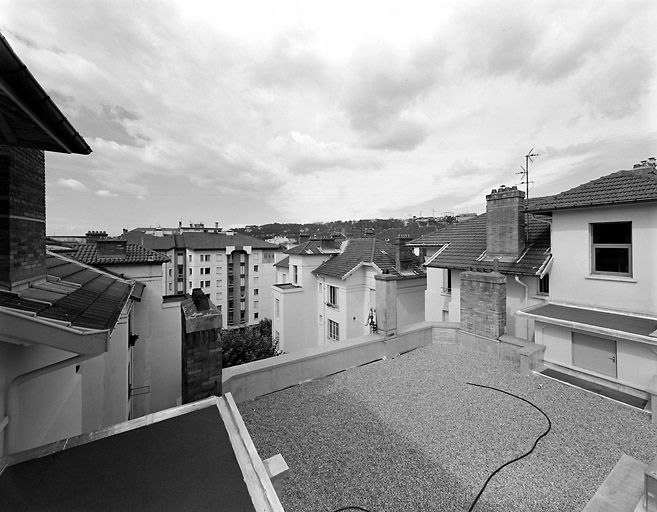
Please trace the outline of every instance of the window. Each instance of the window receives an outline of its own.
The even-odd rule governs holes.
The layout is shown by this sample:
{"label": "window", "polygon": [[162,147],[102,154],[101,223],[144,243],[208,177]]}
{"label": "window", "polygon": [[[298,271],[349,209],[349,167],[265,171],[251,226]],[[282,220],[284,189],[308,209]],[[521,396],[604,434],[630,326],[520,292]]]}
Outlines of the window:
{"label": "window", "polygon": [[255,312],[254,315],[254,319],[257,320],[259,316],[258,312]]}
{"label": "window", "polygon": [[211,256],[210,254],[200,255],[200,261],[204,262],[208,262],[211,260]]}
{"label": "window", "polygon": [[334,321],[329,319],[327,322],[328,324],[328,338],[332,340],[339,341],[339,325],[338,323]]}
{"label": "window", "polygon": [[190,266],[189,271],[190,272],[188,272],[190,276],[192,275],[193,271],[193,270]]}
{"label": "window", "polygon": [[245,262],[245,255],[244,253],[240,253],[240,260],[238,260],[242,263]]}
{"label": "window", "polygon": [[297,284],[298,280],[298,269],[297,265],[292,265],[292,282],[293,284]]}
{"label": "window", "polygon": [[216,287],[220,287],[221,285],[221,280],[217,280],[216,283]]}
{"label": "window", "polygon": [[190,291],[193,287],[193,285],[192,281],[189,281],[189,285]]}
{"label": "window", "polygon": [[263,254],[263,263],[273,263],[274,261],[274,252],[270,251],[264,251]]}
{"label": "window", "polygon": [[244,300],[241,300],[240,303],[240,310],[243,311],[246,309],[246,305]]}
{"label": "window", "polygon": [[451,274],[451,270],[449,269],[444,269],[443,272],[443,285],[442,292],[446,294],[451,294],[452,285]]}
{"label": "window", "polygon": [[169,291],[172,291],[172,283],[169,283],[168,286]]}
{"label": "window", "polygon": [[254,272],[258,272],[258,265],[253,265],[253,270]]}
{"label": "window", "polygon": [[193,255],[189,254],[188,260],[191,264],[192,260],[192,256]]}
{"label": "window", "polygon": [[279,317],[280,311],[280,303],[279,299],[275,299],[275,316],[278,317]]}
{"label": "window", "polygon": [[253,252],[251,256],[254,261],[258,261],[259,259],[259,253],[257,252]]}
{"label": "window", "polygon": [[182,281],[184,273],[184,269],[183,265],[178,265],[177,270],[178,279]]}
{"label": "window", "polygon": [[549,294],[549,274],[545,274],[542,278],[539,278],[539,291],[538,289],[539,294]]}
{"label": "window", "polygon": [[335,307],[337,307],[338,299],[338,292],[337,287],[330,285],[328,285],[328,301],[327,305]]}
{"label": "window", "polygon": [[243,309],[241,312],[240,310],[240,321],[241,323],[245,322],[246,318],[246,313]]}
{"label": "window", "polygon": [[205,281],[204,284],[205,282],[205,287],[210,287],[211,285],[211,281]]}
{"label": "window", "polygon": [[254,289],[253,292],[253,294],[257,296],[259,294],[258,289]]}
{"label": "window", "polygon": [[168,276],[171,277],[172,277],[172,269],[168,269]]}
{"label": "window", "polygon": [[204,269],[204,273],[207,275],[209,275],[211,272],[211,268],[209,267],[205,267]]}
{"label": "window", "polygon": [[254,300],[253,302],[253,306],[254,308],[258,308],[259,306],[259,302],[258,300]]}
{"label": "window", "polygon": [[246,278],[242,277],[240,279],[240,286],[243,287],[245,286],[245,279]]}
{"label": "window", "polygon": [[234,320],[234,313],[231,311],[229,311],[228,316],[228,322],[229,324],[233,324]]}
{"label": "window", "polygon": [[591,224],[591,273],[600,274],[632,276],[631,260],[632,256],[632,222],[613,222],[611,223],[599,223]]}

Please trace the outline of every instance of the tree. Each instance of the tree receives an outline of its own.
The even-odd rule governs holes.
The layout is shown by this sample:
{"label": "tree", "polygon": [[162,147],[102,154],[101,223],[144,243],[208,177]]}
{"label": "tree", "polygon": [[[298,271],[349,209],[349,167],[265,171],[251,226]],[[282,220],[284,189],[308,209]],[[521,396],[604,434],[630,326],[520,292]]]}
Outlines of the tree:
{"label": "tree", "polygon": [[278,339],[272,339],[272,323],[270,319],[264,319],[254,326],[243,327],[236,329],[222,329],[221,334],[223,367],[225,368],[267,358],[276,356],[281,354],[278,348]]}

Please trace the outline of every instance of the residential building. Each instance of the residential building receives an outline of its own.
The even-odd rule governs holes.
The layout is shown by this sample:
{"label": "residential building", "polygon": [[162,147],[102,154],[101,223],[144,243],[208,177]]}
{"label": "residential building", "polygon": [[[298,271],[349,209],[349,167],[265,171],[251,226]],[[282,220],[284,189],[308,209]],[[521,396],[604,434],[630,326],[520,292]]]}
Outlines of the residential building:
{"label": "residential building", "polygon": [[321,264],[340,251],[334,238],[326,237],[319,240],[308,240],[286,251],[287,257],[282,260],[276,268],[277,282],[271,286],[273,304],[272,329],[273,336],[278,339],[280,349],[285,352],[294,352],[308,347],[317,345],[317,284],[312,272]]}
{"label": "residential building", "polygon": [[[505,277],[506,299],[506,334],[526,340],[533,340],[533,322],[520,317],[516,313],[519,309],[546,301],[549,292],[550,234],[549,218],[541,216],[525,216],[524,211],[524,193],[515,187],[508,188],[503,186],[486,196],[487,212],[469,220],[451,225],[435,233],[414,240],[408,243],[424,256],[427,273],[427,287],[425,299],[426,320],[461,323],[461,272],[469,270],[498,271]],[[546,198],[531,199],[530,204],[538,204]]]}
{"label": "residential building", "polygon": [[136,417],[172,407],[179,403],[181,395],[181,356],[180,337],[175,334],[180,332],[180,304],[186,295],[162,297],[163,266],[170,261],[165,255],[136,244],[131,244],[123,240],[102,238],[106,233],[88,232],[85,243],[53,248],[51,249],[86,264],[99,268],[134,282],[134,298],[130,330],[133,337],[132,349],[130,353],[130,377],[131,417]]}
{"label": "residential building", "polygon": [[192,289],[201,288],[221,311],[225,328],[256,324],[264,318],[272,318],[271,301],[271,286],[276,280],[275,261],[283,254],[280,247],[250,236],[230,231],[184,231],[179,234],[152,235],[143,228],[123,232],[120,238],[132,243],[137,243],[166,255],[170,261],[164,264],[163,295],[191,294]]}
{"label": "residential building", "polygon": [[654,159],[649,159],[628,170],[615,172],[556,195],[549,201],[529,207],[530,214],[548,215],[552,226],[549,303],[523,309],[519,314],[535,322],[537,343],[545,346],[544,362],[557,370],[578,375],[619,389],[628,388],[645,392],[657,388],[655,378],[657,374],[657,274],[655,270],[655,249],[657,245],[657,173]]}
{"label": "residential building", "polygon": [[426,282],[424,272],[415,266],[416,260],[410,251],[404,247],[406,239],[400,238],[397,248],[374,237],[347,239],[338,248],[334,237],[326,237],[319,240],[310,240],[288,251],[288,262],[282,261],[278,267],[279,278],[284,280],[273,286],[275,309],[273,328],[279,337],[280,349],[286,352],[294,352],[308,348],[346,340],[376,332],[377,327],[376,310],[376,288],[375,276],[384,274],[388,278],[398,280],[397,292],[398,302],[397,312],[399,326],[424,320],[424,293]]}

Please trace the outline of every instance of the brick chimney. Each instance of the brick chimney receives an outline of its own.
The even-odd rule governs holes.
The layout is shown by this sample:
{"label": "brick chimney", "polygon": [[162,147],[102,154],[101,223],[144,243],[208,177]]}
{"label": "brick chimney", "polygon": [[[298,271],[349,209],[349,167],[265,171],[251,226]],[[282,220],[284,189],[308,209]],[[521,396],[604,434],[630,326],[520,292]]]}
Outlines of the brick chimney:
{"label": "brick chimney", "polygon": [[412,270],[415,258],[411,248],[407,247],[406,245],[411,239],[410,235],[406,234],[400,234],[396,239],[396,270],[400,273],[408,272]]}
{"label": "brick chimney", "polygon": [[12,290],[39,279],[45,279],[47,271],[45,263],[46,252],[45,233],[45,163],[44,154],[41,150],[4,146],[0,145],[0,288]]}
{"label": "brick chimney", "polygon": [[89,230],[85,235],[86,243],[94,243],[102,239],[107,238],[108,234],[104,231],[93,231]]}
{"label": "brick chimney", "polygon": [[490,260],[495,259],[502,261],[511,261],[516,260],[524,249],[525,239],[524,193],[515,186],[508,188],[503,185],[498,189],[493,189],[491,193],[486,196],[487,204],[487,248],[486,259]]}

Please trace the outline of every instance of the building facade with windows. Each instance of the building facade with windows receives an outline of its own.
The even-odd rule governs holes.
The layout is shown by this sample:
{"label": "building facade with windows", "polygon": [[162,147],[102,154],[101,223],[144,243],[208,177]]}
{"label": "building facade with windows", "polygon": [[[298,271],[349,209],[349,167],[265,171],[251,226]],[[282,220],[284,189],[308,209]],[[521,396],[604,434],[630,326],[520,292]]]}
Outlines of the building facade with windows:
{"label": "building facade with windows", "polygon": [[272,318],[271,286],[276,281],[276,269],[274,265],[283,252],[279,247],[253,237],[230,231],[183,231],[177,234],[159,236],[147,233],[145,229],[139,228],[124,233],[121,238],[166,254],[171,260],[164,265],[163,294],[167,296],[185,294],[191,294],[192,289],[201,288],[222,313],[224,328],[253,325],[265,318]]}
{"label": "building facade with windows", "polygon": [[552,263],[550,273],[550,299],[548,304],[523,309],[519,314],[534,321],[536,325],[536,342],[545,346],[544,362],[559,371],[573,372],[606,385],[623,389],[645,391],[654,386],[657,370],[657,275],[655,271],[655,250],[657,246],[657,175],[654,159],[637,164],[634,168],[613,173],[556,195],[552,200],[532,209],[533,213],[550,215],[552,226]]}

